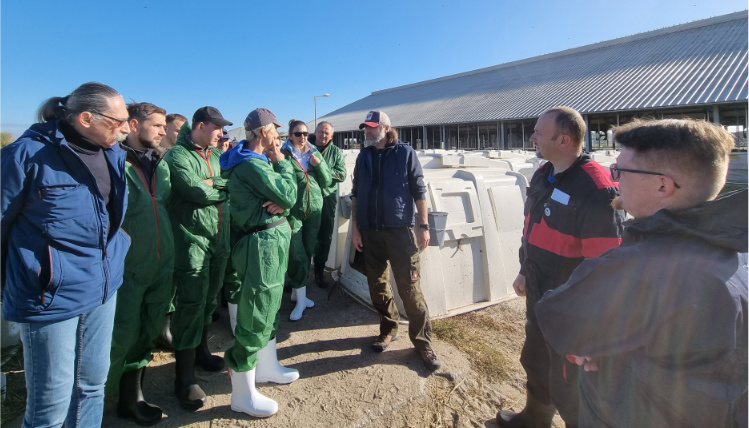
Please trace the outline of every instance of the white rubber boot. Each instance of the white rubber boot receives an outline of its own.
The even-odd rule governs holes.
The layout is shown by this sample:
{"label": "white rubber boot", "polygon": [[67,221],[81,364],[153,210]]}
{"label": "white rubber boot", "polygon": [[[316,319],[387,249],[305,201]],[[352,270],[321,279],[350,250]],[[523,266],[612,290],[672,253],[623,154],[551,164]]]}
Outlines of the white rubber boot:
{"label": "white rubber boot", "polygon": [[256,383],[272,382],[279,384],[288,384],[293,382],[299,378],[299,373],[296,369],[286,368],[279,363],[277,356],[277,342],[274,337],[266,346],[257,353],[258,361],[256,368]]}
{"label": "white rubber boot", "polygon": [[236,318],[237,320],[237,304],[228,303],[228,314],[229,312],[231,331],[232,335],[235,335],[235,331],[237,323]]}
{"label": "white rubber boot", "polygon": [[295,308],[290,315],[289,319],[292,321],[298,321],[302,316],[304,309],[314,306],[314,302],[306,298],[306,286],[296,289],[296,299],[297,299]]}
{"label": "white rubber boot", "polygon": [[232,411],[245,413],[251,416],[261,418],[271,416],[278,412],[278,406],[277,402],[263,395],[256,390],[255,385],[255,369],[245,372],[235,372],[229,368],[232,383],[231,406]]}
{"label": "white rubber boot", "polygon": [[[293,302],[297,302],[297,289],[292,289],[291,296],[291,301]],[[307,308],[315,307],[314,306],[314,301],[311,300],[307,298]]]}

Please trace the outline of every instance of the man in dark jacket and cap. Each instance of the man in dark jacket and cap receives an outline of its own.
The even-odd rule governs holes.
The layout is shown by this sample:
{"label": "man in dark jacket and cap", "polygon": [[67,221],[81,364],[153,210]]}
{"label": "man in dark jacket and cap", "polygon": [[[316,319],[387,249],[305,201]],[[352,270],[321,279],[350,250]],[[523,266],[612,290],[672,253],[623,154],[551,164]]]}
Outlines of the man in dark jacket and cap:
{"label": "man in dark jacket and cap", "polygon": [[747,426],[747,190],[740,190],[717,197],[725,184],[730,152],[734,145],[733,136],[721,127],[703,121],[671,119],[630,123],[614,130],[615,140],[622,148],[616,164],[611,165],[611,179],[619,181],[621,196],[613,202],[635,218],[626,223],[621,245],[582,263],[563,286],[546,294],[535,306],[539,325],[551,348],[580,364],[580,427],[639,427],[643,426],[714,427]]}
{"label": "man in dark jacket and cap", "polygon": [[411,146],[398,140],[396,131],[390,127],[390,118],[383,111],[370,111],[360,127],[365,129],[365,146],[357,158],[353,176],[352,197],[352,241],[357,251],[363,251],[370,294],[374,307],[380,315],[380,333],[372,344],[374,351],[383,352],[397,336],[399,315],[389,282],[388,261],[393,271],[396,284],[409,320],[409,336],[427,369],[434,371],[440,367],[440,362],[431,345],[431,326],[428,309],[420,285],[420,263],[419,252],[426,248],[430,240],[427,212],[426,189],[423,179],[423,172],[416,153]]}

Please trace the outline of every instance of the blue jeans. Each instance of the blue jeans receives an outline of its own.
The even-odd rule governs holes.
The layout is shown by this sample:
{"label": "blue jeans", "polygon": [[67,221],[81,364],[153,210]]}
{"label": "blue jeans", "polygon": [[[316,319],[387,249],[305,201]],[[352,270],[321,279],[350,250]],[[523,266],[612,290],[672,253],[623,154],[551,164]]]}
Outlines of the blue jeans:
{"label": "blue jeans", "polygon": [[66,428],[81,427],[97,427],[101,425],[104,401],[104,388],[110,364],[110,351],[116,300],[116,293],[108,302],[88,312],[64,321],[48,322],[21,323],[21,337],[23,345],[27,398],[23,427],[60,427],[65,422]]}

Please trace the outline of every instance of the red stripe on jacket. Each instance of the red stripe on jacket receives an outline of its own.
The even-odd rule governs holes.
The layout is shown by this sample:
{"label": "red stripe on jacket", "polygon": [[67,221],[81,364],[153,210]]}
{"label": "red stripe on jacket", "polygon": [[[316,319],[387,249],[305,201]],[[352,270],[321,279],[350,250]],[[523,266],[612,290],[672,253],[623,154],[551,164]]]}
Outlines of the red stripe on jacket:
{"label": "red stripe on jacket", "polygon": [[610,172],[599,164],[591,161],[592,162],[585,162],[581,163],[580,167],[591,177],[594,183],[599,190],[609,187],[618,187],[618,183],[611,180]]}
{"label": "red stripe on jacket", "polygon": [[613,247],[619,246],[621,239],[617,237],[603,237],[581,238],[562,233],[548,226],[543,217],[540,222],[534,225],[528,238],[529,244],[545,250],[557,255],[570,258],[591,257],[597,257],[605,251]]}

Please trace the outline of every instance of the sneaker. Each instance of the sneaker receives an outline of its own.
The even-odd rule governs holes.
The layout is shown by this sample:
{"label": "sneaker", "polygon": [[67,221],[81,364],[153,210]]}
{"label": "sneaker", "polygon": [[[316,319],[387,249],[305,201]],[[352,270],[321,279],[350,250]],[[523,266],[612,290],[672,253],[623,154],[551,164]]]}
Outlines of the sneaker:
{"label": "sneaker", "polygon": [[440,368],[441,364],[434,351],[430,347],[429,349],[423,350],[419,352],[422,359],[425,367],[430,371],[434,371]]}
{"label": "sneaker", "polygon": [[380,334],[375,340],[372,345],[373,349],[378,352],[383,352],[389,345],[393,341],[397,339],[397,335],[386,334]]}

